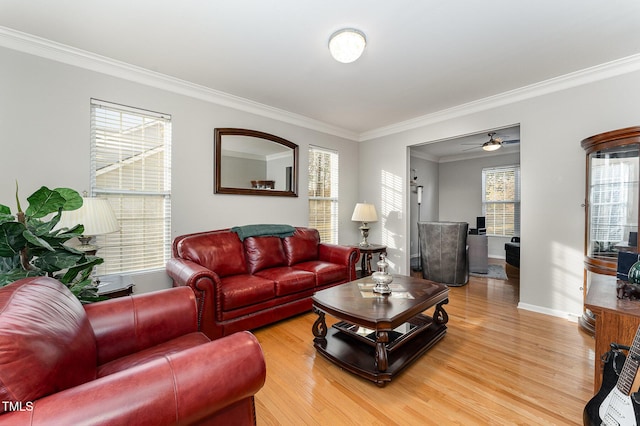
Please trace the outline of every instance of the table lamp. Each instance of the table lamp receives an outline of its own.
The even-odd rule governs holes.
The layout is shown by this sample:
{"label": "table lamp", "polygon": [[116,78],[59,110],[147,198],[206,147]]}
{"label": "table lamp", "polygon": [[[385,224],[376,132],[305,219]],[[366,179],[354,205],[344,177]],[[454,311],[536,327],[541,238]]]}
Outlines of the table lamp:
{"label": "table lamp", "polygon": [[368,223],[372,222],[376,222],[378,219],[374,204],[362,203],[357,203],[354,210],[351,220],[353,221],[362,222],[362,224],[359,228],[361,231],[362,236],[362,240],[359,245],[362,247],[367,247],[370,245],[367,240],[369,230]]}
{"label": "table lamp", "polygon": [[83,235],[78,238],[81,244],[73,247],[75,249],[94,256],[99,247],[90,243],[93,236],[106,234],[118,231],[120,228],[118,221],[108,200],[101,198],[93,198],[83,197],[83,205],[79,209],[71,211],[64,211],[57,228],[72,228],[81,223],[84,227]]}

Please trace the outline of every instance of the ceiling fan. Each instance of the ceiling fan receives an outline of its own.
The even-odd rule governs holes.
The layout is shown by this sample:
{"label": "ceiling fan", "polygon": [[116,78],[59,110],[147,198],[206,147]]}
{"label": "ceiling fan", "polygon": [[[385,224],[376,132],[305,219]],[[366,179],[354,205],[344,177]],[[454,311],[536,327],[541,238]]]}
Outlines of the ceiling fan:
{"label": "ceiling fan", "polygon": [[475,144],[462,144],[465,145],[476,145],[472,148],[467,149],[463,151],[473,150],[471,149],[481,148],[486,151],[493,151],[497,150],[502,147],[502,145],[512,144],[519,143],[519,139],[509,140],[504,140],[499,137],[495,137],[496,133],[491,131],[488,135],[490,137],[489,141],[483,143],[479,145]]}

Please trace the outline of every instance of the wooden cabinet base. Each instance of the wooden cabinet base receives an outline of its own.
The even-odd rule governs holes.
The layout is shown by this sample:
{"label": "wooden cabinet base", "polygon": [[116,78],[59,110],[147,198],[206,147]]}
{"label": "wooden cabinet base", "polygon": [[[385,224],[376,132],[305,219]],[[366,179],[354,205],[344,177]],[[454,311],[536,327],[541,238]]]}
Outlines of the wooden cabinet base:
{"label": "wooden cabinet base", "polygon": [[640,301],[616,298],[616,276],[601,276],[590,285],[585,305],[595,316],[595,348],[594,371],[594,393],[600,389],[602,382],[602,372],[604,364],[601,356],[608,351],[612,342],[628,346],[632,344],[636,330],[640,324]]}

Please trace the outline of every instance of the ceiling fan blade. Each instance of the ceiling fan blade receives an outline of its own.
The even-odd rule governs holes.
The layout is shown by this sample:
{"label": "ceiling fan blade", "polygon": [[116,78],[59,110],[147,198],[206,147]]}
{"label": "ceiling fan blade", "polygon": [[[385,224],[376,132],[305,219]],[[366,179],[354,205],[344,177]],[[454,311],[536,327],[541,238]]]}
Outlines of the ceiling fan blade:
{"label": "ceiling fan blade", "polygon": [[471,148],[463,149],[462,152],[470,151],[471,150],[478,149],[482,148],[482,145],[479,145]]}
{"label": "ceiling fan blade", "polygon": [[512,140],[508,140],[502,141],[503,146],[504,145],[517,144],[521,143],[519,139],[514,139]]}

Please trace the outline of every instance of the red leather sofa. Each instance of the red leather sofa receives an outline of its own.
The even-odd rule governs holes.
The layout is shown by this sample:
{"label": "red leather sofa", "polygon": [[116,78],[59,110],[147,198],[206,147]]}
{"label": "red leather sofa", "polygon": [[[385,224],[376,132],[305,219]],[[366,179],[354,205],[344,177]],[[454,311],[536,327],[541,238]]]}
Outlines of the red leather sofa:
{"label": "red leather sofa", "polygon": [[175,288],[105,301],[83,306],[67,288],[52,278],[36,277],[20,280],[0,289],[0,424],[13,425],[120,425],[255,424],[254,394],[263,386],[265,379],[265,365],[262,351],[255,337],[248,332],[238,333],[212,342],[203,334],[197,331],[197,309],[193,291],[188,288]]}
{"label": "red leather sofa", "polygon": [[312,228],[296,227],[293,235],[285,237],[271,236],[258,236],[241,239],[236,233],[228,229],[196,233],[176,237],[173,242],[173,258],[167,262],[166,268],[175,286],[190,286],[195,291],[199,306],[201,330],[210,338],[214,339],[242,330],[250,330],[310,310],[312,305],[311,298],[316,291],[356,279],[355,266],[360,254],[358,248],[321,243],[318,231]]}

